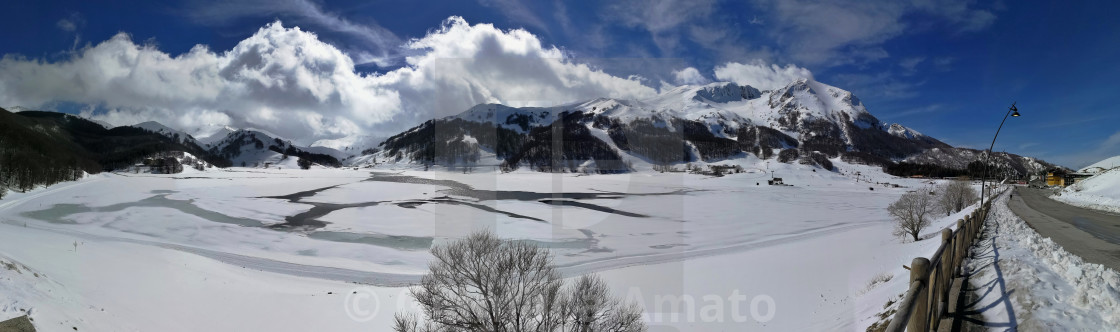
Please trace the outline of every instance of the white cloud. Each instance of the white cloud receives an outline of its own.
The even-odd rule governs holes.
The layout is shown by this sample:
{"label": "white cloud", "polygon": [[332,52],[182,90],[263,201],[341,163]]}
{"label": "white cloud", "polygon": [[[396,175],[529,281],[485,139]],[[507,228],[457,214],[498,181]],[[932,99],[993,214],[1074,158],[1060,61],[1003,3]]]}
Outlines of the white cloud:
{"label": "white cloud", "polygon": [[546,32],[550,30],[541,18],[536,15],[522,0],[478,0],[478,4],[501,11],[505,16],[514,21],[523,23]]}
{"label": "white cloud", "polygon": [[688,67],[680,70],[676,70],[672,72],[677,84],[687,84],[696,85],[705,84],[710,81],[702,75],[699,70],[693,67]]}
{"label": "white cloud", "polygon": [[899,61],[899,66],[903,68],[907,73],[913,73],[916,69],[917,66],[926,60],[926,58],[921,56],[917,57],[911,57],[903,59]]}
{"label": "white cloud", "polygon": [[901,35],[909,28],[907,18],[916,14],[936,18],[958,32],[971,32],[985,29],[993,23],[996,17],[989,11],[975,8],[970,1],[952,0],[910,0],[906,1],[886,0],[853,1],[847,0],[813,1],[799,0],[758,0],[759,5],[773,15],[770,33],[779,43],[790,58],[800,63],[837,65],[872,62],[890,56],[881,46],[886,41]]}
{"label": "white cloud", "polygon": [[257,0],[225,1],[198,0],[189,2],[184,12],[196,22],[212,25],[227,24],[240,17],[256,17],[273,18],[283,14],[297,24],[312,25],[350,36],[356,39],[356,48],[347,52],[359,63],[373,62],[381,66],[390,65],[398,58],[397,49],[402,41],[394,33],[372,21],[355,22],[338,13],[326,11],[318,4],[309,0]]}
{"label": "white cloud", "polygon": [[68,16],[63,18],[56,22],[56,27],[63,31],[68,32],[75,32],[83,27],[87,23],[84,17],[81,13],[75,12],[71,12]]}
{"label": "white cloud", "polygon": [[696,26],[701,18],[707,18],[715,9],[715,1],[709,0],[658,0],[654,1],[634,0],[612,2],[605,10],[599,12],[607,21],[629,27],[634,27],[646,30],[663,55],[675,54],[674,51],[680,47],[683,33],[678,29],[682,27]]}
{"label": "white cloud", "polygon": [[755,60],[746,64],[735,62],[729,62],[715,68],[715,76],[718,80],[734,82],[743,85],[748,85],[763,90],[774,90],[785,86],[797,79],[802,78],[813,79],[813,75],[808,69],[799,67],[791,64],[782,67],[775,64],[768,64],[760,60]]}
{"label": "white cloud", "polygon": [[77,28],[76,24],[72,21],[68,19],[64,18],[64,19],[59,20],[56,24],[57,27],[62,30],[68,32],[72,32],[76,30]]}
{"label": "white cloud", "polygon": [[602,96],[635,97],[652,95],[656,92],[634,80],[619,78],[568,60],[558,48],[542,46],[540,40],[525,30],[502,31],[488,24],[471,25],[455,16],[427,36],[407,43],[417,55],[406,58],[407,66],[386,73],[366,75],[355,72],[353,59],[337,48],[319,40],[315,34],[296,28],[285,28],[278,22],[267,25],[226,52],[215,52],[200,44],[184,54],[172,56],[150,45],[138,45],[124,32],[96,45],[79,50],[69,59],[54,63],[8,55],[0,60],[0,104],[40,107],[62,101],[93,105],[110,110],[95,117],[119,125],[154,120],[189,131],[204,124],[256,127],[303,142],[361,134],[379,135],[398,131],[426,119],[454,114],[481,102],[496,102],[517,105],[549,105]]}
{"label": "white cloud", "polygon": [[425,52],[421,55],[406,58],[407,67],[388,73],[379,79],[395,88],[415,111],[404,114],[425,117],[454,114],[476,104],[491,102],[522,106],[543,106],[603,96],[630,98],[656,94],[655,90],[641,84],[638,79],[616,77],[582,64],[572,63],[558,48],[542,46],[540,40],[527,31],[518,29],[503,31],[489,24],[468,25],[462,18],[454,17],[445,22],[441,28],[423,38],[412,41],[407,47]]}

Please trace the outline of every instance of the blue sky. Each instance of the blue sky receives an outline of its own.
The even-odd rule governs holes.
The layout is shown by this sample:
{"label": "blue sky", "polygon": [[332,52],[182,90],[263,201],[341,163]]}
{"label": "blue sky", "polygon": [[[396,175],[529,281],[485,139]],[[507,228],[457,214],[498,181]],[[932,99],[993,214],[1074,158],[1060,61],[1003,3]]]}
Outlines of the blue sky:
{"label": "blue sky", "polygon": [[[1120,153],[1120,108],[1113,100],[1120,88],[1114,78],[1120,76],[1120,21],[1111,16],[1120,6],[1111,2],[1074,5],[1057,1],[1010,1],[984,2],[928,0],[899,1],[526,1],[504,0],[413,2],[288,0],[284,1],[192,1],[182,2],[114,1],[108,4],[83,1],[33,1],[0,3],[7,19],[1,21],[0,76],[0,106],[17,105],[91,114],[116,124],[152,119],[185,128],[210,123],[257,126],[305,139],[333,138],[356,133],[385,134],[428,118],[462,111],[461,101],[523,101],[535,92],[555,90],[532,77],[578,75],[599,70],[617,79],[539,98],[538,102],[597,97],[597,93],[643,94],[649,92],[629,83],[635,80],[645,87],[717,80],[715,69],[730,63],[809,70],[816,80],[852,91],[882,120],[901,123],[956,146],[986,148],[1007,107],[1015,101],[1024,117],[1008,120],[995,149],[1040,158],[1075,168]],[[505,57],[562,57],[566,68],[534,73],[547,65],[530,60],[505,62],[505,81],[489,81],[484,76],[464,85],[436,77],[443,72],[482,76],[468,67],[495,65],[479,59],[495,54]],[[517,87],[540,87],[523,95],[503,91],[506,80]],[[145,75],[120,71],[138,66],[154,67]],[[307,58],[299,61],[276,56],[289,51]],[[113,59],[132,56],[136,59],[112,65]],[[297,93],[287,90],[291,86],[313,87]],[[361,86],[368,90],[350,91],[344,86]],[[679,74],[686,68],[696,69],[691,76]],[[236,74],[226,68],[239,64]],[[162,84],[144,83],[146,77]]]}

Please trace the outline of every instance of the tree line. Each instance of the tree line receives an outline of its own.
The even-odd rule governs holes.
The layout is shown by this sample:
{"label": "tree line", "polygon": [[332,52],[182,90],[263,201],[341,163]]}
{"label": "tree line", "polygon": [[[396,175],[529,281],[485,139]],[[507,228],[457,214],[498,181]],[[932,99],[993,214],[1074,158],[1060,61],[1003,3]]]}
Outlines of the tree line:
{"label": "tree line", "polygon": [[101,125],[79,117],[62,113],[33,111],[14,113],[0,108],[0,187],[23,191],[81,178],[86,173],[93,174],[108,170],[124,169],[158,153],[170,151],[187,151],[217,166],[229,166],[229,160],[210,154],[192,142],[181,138],[168,137],[139,128],[127,127],[105,128]]}

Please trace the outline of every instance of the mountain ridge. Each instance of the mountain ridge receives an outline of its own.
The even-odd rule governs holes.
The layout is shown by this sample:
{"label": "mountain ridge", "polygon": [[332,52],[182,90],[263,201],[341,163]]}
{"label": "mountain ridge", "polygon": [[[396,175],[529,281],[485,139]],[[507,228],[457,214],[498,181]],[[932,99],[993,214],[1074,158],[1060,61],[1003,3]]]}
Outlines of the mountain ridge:
{"label": "mountain ridge", "polygon": [[[587,142],[592,138],[610,147],[611,152],[595,147],[598,157],[661,164],[677,164],[723,160],[745,152],[765,160],[781,154],[780,161],[810,163],[825,167],[823,160],[840,158],[845,161],[884,166],[906,163],[931,164],[964,171],[980,156],[975,150],[956,148],[901,124],[884,122],[873,116],[859,98],[848,91],[809,79],[798,79],[779,89],[763,90],[728,82],[676,87],[650,98],[639,100],[600,98],[548,107],[515,107],[498,104],[480,104],[454,115],[428,121],[388,138],[380,144],[380,160],[391,162],[412,162],[432,164],[469,164],[474,157],[464,159],[461,155],[435,157],[442,152],[469,155],[488,152],[508,170],[523,166],[556,171],[556,163],[566,164],[566,171],[586,170],[585,166],[605,159],[577,160],[590,154],[580,150],[598,144],[586,143],[583,147],[550,151],[550,147],[531,142],[542,140],[541,128],[556,131],[562,141]],[[999,166],[1021,175],[1061,167],[1033,158],[997,153]],[[473,147],[460,143],[491,130]],[[565,129],[574,125],[586,126],[587,132]],[[526,161],[523,156],[534,156],[539,160]],[[545,166],[544,155],[553,155]],[[505,159],[518,154],[514,161]]]}

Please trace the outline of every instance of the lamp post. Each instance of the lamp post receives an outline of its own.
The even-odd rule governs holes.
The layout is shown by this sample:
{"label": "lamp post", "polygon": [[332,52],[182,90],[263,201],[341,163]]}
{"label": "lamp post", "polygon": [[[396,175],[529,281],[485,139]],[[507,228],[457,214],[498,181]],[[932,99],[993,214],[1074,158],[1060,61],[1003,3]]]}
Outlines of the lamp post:
{"label": "lamp post", "polygon": [[1020,115],[1014,102],[1013,103],[1000,124],[989,148],[985,160],[985,171],[982,179],[981,196],[981,207],[985,203],[985,199],[987,190],[986,185],[986,180],[989,175],[990,169],[990,162],[992,151],[992,149],[1000,131],[1008,116],[1019,117]]}

